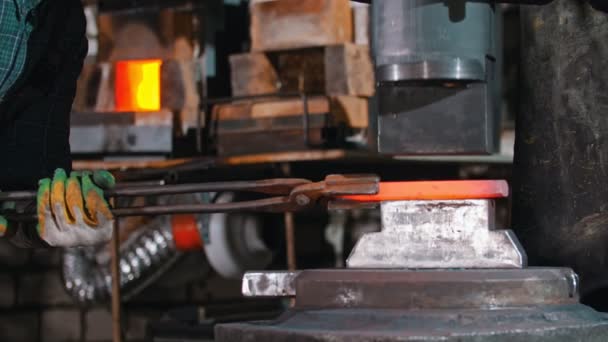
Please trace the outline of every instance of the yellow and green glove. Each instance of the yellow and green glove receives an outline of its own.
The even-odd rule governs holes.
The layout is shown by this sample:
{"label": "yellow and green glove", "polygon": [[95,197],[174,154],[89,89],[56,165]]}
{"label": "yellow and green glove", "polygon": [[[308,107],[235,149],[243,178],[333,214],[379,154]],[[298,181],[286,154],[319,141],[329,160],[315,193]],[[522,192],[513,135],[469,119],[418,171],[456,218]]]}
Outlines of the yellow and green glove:
{"label": "yellow and green glove", "polygon": [[[72,172],[68,178],[64,169],[57,169],[52,180],[48,178],[40,180],[37,198],[37,211],[38,221],[37,230],[39,237],[51,246],[62,247],[87,246],[109,241],[112,234],[114,219],[110,210],[110,206],[104,197],[103,190],[112,188],[115,183],[114,177],[108,171],[82,172]],[[0,231],[3,222],[0,218]],[[4,222],[6,228],[6,220]]]}
{"label": "yellow and green glove", "polygon": [[6,218],[2,216],[0,216],[0,237],[3,237],[7,232],[8,228],[8,224]]}

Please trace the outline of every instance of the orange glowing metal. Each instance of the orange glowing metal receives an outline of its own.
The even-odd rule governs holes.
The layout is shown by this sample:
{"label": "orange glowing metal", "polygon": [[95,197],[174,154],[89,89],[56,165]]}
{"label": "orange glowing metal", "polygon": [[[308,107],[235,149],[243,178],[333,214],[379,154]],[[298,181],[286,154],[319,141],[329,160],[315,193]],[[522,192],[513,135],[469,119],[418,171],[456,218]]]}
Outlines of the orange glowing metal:
{"label": "orange glowing metal", "polygon": [[508,197],[509,191],[507,182],[502,180],[465,180],[463,181],[422,181],[400,182],[381,182],[379,185],[379,192],[374,195],[352,195],[342,196],[339,198],[360,202],[376,202],[391,201],[414,200],[450,200],[473,199],[487,199]]}
{"label": "orange glowing metal", "polygon": [[130,112],[135,111],[159,111],[161,108],[160,74],[162,60],[126,60],[115,63],[115,107],[116,111],[126,111]]}

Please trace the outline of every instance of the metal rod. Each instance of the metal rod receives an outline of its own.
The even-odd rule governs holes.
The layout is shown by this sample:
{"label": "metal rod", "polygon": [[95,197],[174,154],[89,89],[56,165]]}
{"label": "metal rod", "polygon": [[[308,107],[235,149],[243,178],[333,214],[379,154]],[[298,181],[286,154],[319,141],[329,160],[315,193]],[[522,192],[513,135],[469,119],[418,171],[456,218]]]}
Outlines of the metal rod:
{"label": "metal rod", "polygon": [[[310,181],[302,179],[268,179],[270,180],[252,181],[245,181],[202,183],[167,185],[162,186],[158,185],[147,185],[127,187],[119,186],[114,189],[104,191],[104,194],[109,197],[122,197],[155,196],[170,195],[188,193],[230,191],[248,191],[265,194],[274,195],[287,195],[295,186],[304,184]],[[34,191],[17,191],[13,192],[4,192],[0,193],[0,202],[7,201],[15,201],[32,200],[36,199],[37,193]]]}
{"label": "metal rod", "polygon": [[111,243],[111,263],[112,285],[112,294],[111,298],[112,312],[112,328],[113,342],[122,342],[122,319],[121,300],[120,277],[120,271],[119,266],[120,254],[119,245],[120,247],[119,228],[119,220],[115,220]]}
{"label": "metal rod", "polygon": [[289,209],[291,205],[284,197],[273,197],[264,199],[227,203],[199,204],[187,204],[173,205],[153,206],[122,208],[117,208],[111,210],[115,217],[135,216],[150,216],[176,214],[194,214],[228,212],[259,211],[276,212],[281,212]]}
{"label": "metal rod", "polygon": [[161,180],[140,181],[130,181],[117,183],[115,187],[116,189],[123,188],[135,187],[156,186],[164,186],[166,183],[164,179],[159,179]]}
{"label": "metal rod", "polygon": [[[256,200],[226,203],[198,204],[183,204],[155,206],[130,207],[116,208],[111,209],[112,214],[116,217],[143,216],[151,216],[181,214],[193,214],[239,212],[247,211],[268,212],[282,212],[295,210],[294,205],[288,201],[288,198],[279,196]],[[29,222],[34,222],[38,219],[36,213],[7,213],[2,215],[10,221]]]}
{"label": "metal rod", "polygon": [[207,102],[206,85],[204,80],[202,81],[201,98],[201,108],[197,111],[196,124],[196,149],[199,154],[202,154],[203,150],[203,124],[202,119],[203,112],[207,117],[208,113]]}
{"label": "metal rod", "polygon": [[[368,196],[378,193],[378,180],[376,176],[366,176],[352,177],[336,175],[326,177],[324,182],[314,183],[306,179],[290,178],[284,178],[255,181],[247,181],[204,183],[158,186],[148,186],[126,187],[113,190],[105,194],[112,199],[122,196],[140,196],[153,195],[158,196],[183,193],[234,191],[247,191],[270,195],[270,197],[247,201],[227,203],[205,203],[164,205],[133,207],[118,207],[111,210],[115,217],[132,216],[151,216],[175,214],[189,214],[212,213],[245,211],[268,212],[294,212],[315,205],[319,196],[329,195],[331,197],[359,194],[368,194]],[[37,219],[36,213],[27,211],[23,212],[7,210],[1,213],[7,220],[20,221],[33,221]],[[10,193],[0,193],[0,201],[14,200],[29,198],[33,193]],[[348,205],[341,204],[343,208]]]}
{"label": "metal rod", "polygon": [[[287,211],[284,215],[285,228],[287,252],[287,262],[288,270],[292,272],[296,270],[297,266],[296,260],[295,241],[295,236],[294,221],[293,214]],[[290,299],[289,307],[295,307],[295,297]]]}
{"label": "metal rod", "polygon": [[287,255],[287,265],[289,271],[295,271],[297,267],[296,261],[295,242],[295,234],[293,214],[289,212],[284,213],[285,231],[286,235]]}
{"label": "metal rod", "polygon": [[310,136],[309,132],[310,132],[309,112],[308,103],[308,98],[307,96],[304,92],[301,96],[303,107],[303,120],[304,140],[305,146],[308,147],[310,146]]}

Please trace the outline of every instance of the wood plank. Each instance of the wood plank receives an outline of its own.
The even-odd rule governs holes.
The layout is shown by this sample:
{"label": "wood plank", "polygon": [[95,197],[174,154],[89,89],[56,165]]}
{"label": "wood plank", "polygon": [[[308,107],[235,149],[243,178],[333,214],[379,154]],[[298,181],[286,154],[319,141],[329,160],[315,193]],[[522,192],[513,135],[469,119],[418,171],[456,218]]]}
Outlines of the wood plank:
{"label": "wood plank", "polygon": [[249,154],[222,158],[218,160],[218,164],[227,165],[240,165],[253,164],[274,163],[289,162],[308,161],[331,160],[336,160],[346,158],[350,153],[357,154],[353,152],[346,153],[347,151],[339,149],[331,149],[329,150],[318,150],[296,151],[277,152],[271,153]]}
{"label": "wood plank", "polygon": [[[298,115],[296,116],[290,116],[270,118],[243,119],[241,120],[225,120],[219,121],[217,129],[219,134],[230,133],[261,132],[261,134],[275,130],[294,129],[303,129],[304,125],[302,115]],[[309,117],[308,128],[320,128],[327,127],[327,123],[332,121],[329,114],[324,114],[322,115],[313,115]]]}
{"label": "wood plank", "polygon": [[353,16],[354,38],[354,43],[362,45],[369,45],[370,41],[370,5],[362,3],[353,3]]}
{"label": "wood plank", "polygon": [[273,52],[268,53],[277,71],[281,87],[281,91],[288,92],[327,93],[325,92],[326,67],[324,61],[325,48],[313,48]]}
{"label": "wood plank", "polygon": [[260,2],[254,2],[250,4],[251,20],[251,25],[250,29],[253,51],[262,51],[281,50],[353,42],[353,28],[351,8],[348,0],[271,0]]}
{"label": "wood plank", "polygon": [[[281,101],[262,103],[257,103],[252,106],[251,115],[252,118],[259,118],[298,115],[302,115],[304,112],[304,104],[303,99],[298,98]],[[328,113],[330,110],[329,102],[327,98],[323,97],[312,97],[307,102],[308,111],[310,115],[315,115]]]}
{"label": "wood plank", "polygon": [[271,64],[267,56],[263,53],[245,53],[241,54],[231,55],[229,58],[231,70],[231,81],[232,95],[237,96],[258,95],[275,93],[279,91],[279,81],[275,69]]}
{"label": "wood plank", "polygon": [[[213,116],[221,121],[261,119],[296,117],[301,117],[303,114],[303,104],[301,98],[288,98],[284,99],[245,101],[216,105],[213,109]],[[331,97],[319,96],[309,98],[308,103],[309,115],[314,116],[326,114],[331,114],[328,122],[332,125],[343,123],[348,127],[359,128],[367,128],[369,122],[368,115],[368,99],[363,97],[347,96],[335,96]]]}
{"label": "wood plank", "polygon": [[[264,152],[264,153],[290,151],[306,150],[311,147],[305,144],[303,130],[301,129],[291,129],[267,131],[267,132],[260,131],[244,133],[226,133],[219,135],[217,145],[218,154],[222,156],[257,153]],[[311,128],[309,131],[309,143],[313,145],[320,145],[325,142],[322,136],[322,128]]]}
{"label": "wood plank", "polygon": [[349,96],[338,96],[331,98],[331,112],[335,121],[337,122],[346,124],[346,126],[354,128],[367,128],[369,125],[369,110],[368,99],[359,97]]}
{"label": "wood plank", "polygon": [[313,48],[263,53],[256,52],[231,56],[231,76],[234,95],[254,95],[277,92],[300,92],[335,95],[373,96],[375,89],[373,66],[368,46],[347,43],[317,48]]}
{"label": "wood plank", "polygon": [[180,114],[176,116],[175,126],[181,126],[181,133],[185,133],[187,129],[196,127],[197,123],[197,117],[200,106],[199,86],[196,80],[204,77],[203,59],[185,57],[178,59],[165,60],[161,69],[161,100],[162,108],[169,109]]}
{"label": "wood plank", "polygon": [[351,44],[344,44],[326,47],[324,63],[325,65],[325,93],[331,95],[354,95],[372,97],[375,91],[374,71],[368,46]]}
{"label": "wood plank", "polygon": [[[220,120],[232,120],[258,118],[263,118],[287,116],[300,115],[303,113],[303,101],[299,98],[288,98],[284,99],[257,101],[243,101],[226,104],[216,105],[213,109],[213,115]],[[324,114],[330,112],[330,106],[328,98],[324,97],[312,97],[308,99],[308,109],[310,115]]]}

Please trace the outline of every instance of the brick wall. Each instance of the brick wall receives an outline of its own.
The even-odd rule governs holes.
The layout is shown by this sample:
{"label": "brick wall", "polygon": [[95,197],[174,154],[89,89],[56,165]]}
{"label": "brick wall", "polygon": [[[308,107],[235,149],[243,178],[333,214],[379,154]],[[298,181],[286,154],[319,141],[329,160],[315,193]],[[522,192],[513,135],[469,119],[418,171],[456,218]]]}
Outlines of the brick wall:
{"label": "brick wall", "polygon": [[[51,342],[74,341],[100,342],[111,341],[111,317],[109,304],[83,308],[76,305],[63,289],[60,266],[61,258],[61,251],[56,249],[40,250],[19,249],[0,239],[0,341],[36,341]],[[183,305],[202,304],[214,301],[228,300],[239,297],[240,285],[238,281],[226,281],[214,276],[205,280],[208,270],[201,266],[202,262],[200,256],[194,256],[180,263],[187,267],[179,267],[164,278],[172,281],[161,280],[128,302],[124,308],[123,327],[127,341],[144,341],[147,321],[160,319],[163,313],[170,309]],[[192,272],[193,268],[200,271],[193,281]]]}

